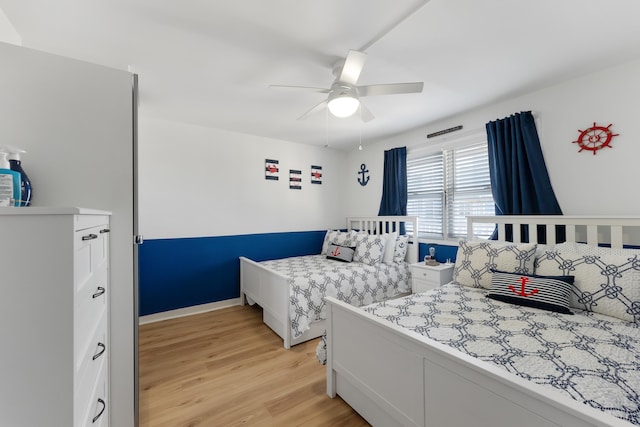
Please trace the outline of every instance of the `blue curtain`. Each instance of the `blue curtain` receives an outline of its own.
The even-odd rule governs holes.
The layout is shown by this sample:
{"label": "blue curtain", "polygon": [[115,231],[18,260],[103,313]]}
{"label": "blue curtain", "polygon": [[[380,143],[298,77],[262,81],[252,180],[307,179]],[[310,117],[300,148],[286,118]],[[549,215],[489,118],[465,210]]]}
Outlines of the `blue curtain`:
{"label": "blue curtain", "polygon": [[[395,216],[403,216],[407,214],[407,180],[406,147],[401,147],[384,151],[384,163],[383,186],[382,196],[378,216],[384,216],[390,215]],[[401,224],[400,234],[405,234],[404,224]]]}
{"label": "blue curtain", "polygon": [[551,185],[539,140],[533,116],[530,111],[515,114],[506,118],[490,122],[486,124],[491,185],[495,204],[496,215],[561,215],[562,211],[558,203]]}

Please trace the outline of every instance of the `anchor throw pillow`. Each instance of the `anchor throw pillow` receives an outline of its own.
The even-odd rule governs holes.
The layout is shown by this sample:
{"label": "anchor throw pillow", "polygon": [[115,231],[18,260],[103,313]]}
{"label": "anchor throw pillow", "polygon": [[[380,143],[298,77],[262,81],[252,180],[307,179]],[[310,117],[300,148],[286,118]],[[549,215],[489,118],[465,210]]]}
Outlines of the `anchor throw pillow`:
{"label": "anchor throw pillow", "polygon": [[354,255],[355,251],[355,247],[350,247],[342,246],[334,244],[329,244],[328,250],[326,258],[343,262],[352,262]]}
{"label": "anchor throw pillow", "polygon": [[330,244],[334,244],[344,246],[350,246],[354,241],[356,234],[356,232],[352,230],[348,231],[332,230],[327,230],[323,243],[321,254],[323,255],[327,255],[328,249]]}
{"label": "anchor throw pillow", "polygon": [[406,235],[399,235],[396,239],[393,258],[393,262],[398,263],[405,261],[406,254],[408,249],[409,241],[409,237]]}
{"label": "anchor throw pillow", "polygon": [[487,296],[498,301],[566,314],[573,314],[570,310],[570,299],[571,291],[574,280],[574,276],[547,276],[523,275],[494,271],[490,290]]}

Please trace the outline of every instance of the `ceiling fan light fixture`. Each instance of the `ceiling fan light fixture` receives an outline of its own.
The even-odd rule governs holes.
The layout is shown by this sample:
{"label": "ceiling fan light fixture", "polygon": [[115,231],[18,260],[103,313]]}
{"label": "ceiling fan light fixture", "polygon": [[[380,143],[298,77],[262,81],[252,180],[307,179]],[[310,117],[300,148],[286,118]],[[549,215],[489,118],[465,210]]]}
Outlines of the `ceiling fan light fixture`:
{"label": "ceiling fan light fixture", "polygon": [[328,109],[334,116],[342,118],[352,116],[358,109],[360,103],[355,91],[347,87],[342,87],[337,90],[332,90],[329,96],[328,103]]}

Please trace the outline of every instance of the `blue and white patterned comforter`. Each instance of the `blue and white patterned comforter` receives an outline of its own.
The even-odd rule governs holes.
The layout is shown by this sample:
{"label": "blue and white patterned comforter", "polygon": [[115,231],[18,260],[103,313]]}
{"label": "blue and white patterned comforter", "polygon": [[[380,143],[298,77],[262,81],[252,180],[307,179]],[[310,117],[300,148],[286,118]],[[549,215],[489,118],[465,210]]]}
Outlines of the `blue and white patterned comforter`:
{"label": "blue and white patterned comforter", "polygon": [[311,255],[260,262],[260,264],[287,276],[290,287],[290,317],[293,338],[297,338],[307,331],[311,322],[326,318],[324,296],[331,296],[355,306],[361,306],[384,300],[402,293],[410,292],[411,287],[409,265],[405,262],[388,265],[383,263],[372,266],[356,262],[346,263],[326,259],[326,255]]}
{"label": "blue and white patterned comforter", "polygon": [[449,284],[428,292],[370,305],[362,309],[374,315],[452,347],[471,356],[494,364],[525,379],[559,391],[579,401],[640,426],[640,325],[597,314],[573,309],[575,315],[561,314],[499,302],[485,297],[486,290]]}

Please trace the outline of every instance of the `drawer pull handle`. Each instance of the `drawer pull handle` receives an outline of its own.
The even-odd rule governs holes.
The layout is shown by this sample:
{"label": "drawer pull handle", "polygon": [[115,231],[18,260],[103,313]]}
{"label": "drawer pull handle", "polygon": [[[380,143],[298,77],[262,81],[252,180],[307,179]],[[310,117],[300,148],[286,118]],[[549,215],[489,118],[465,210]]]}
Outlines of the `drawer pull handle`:
{"label": "drawer pull handle", "polygon": [[93,300],[94,299],[102,295],[106,292],[106,289],[103,287],[99,286],[96,291],[92,296]]}
{"label": "drawer pull handle", "polygon": [[82,240],[84,241],[96,239],[98,238],[98,235],[94,234],[87,234],[89,235],[82,236]]}
{"label": "drawer pull handle", "polygon": [[92,419],[92,423],[94,423],[101,417],[104,412],[106,408],[106,403],[103,399],[99,398],[98,399],[98,403],[103,405],[99,413]]}
{"label": "drawer pull handle", "polygon": [[101,234],[105,233],[109,233],[110,231],[110,229],[106,228],[105,229],[101,229],[100,232]]}
{"label": "drawer pull handle", "polygon": [[92,360],[94,361],[104,354],[106,350],[106,347],[104,343],[98,342],[97,346],[100,348],[99,352],[93,355]]}

